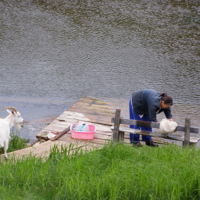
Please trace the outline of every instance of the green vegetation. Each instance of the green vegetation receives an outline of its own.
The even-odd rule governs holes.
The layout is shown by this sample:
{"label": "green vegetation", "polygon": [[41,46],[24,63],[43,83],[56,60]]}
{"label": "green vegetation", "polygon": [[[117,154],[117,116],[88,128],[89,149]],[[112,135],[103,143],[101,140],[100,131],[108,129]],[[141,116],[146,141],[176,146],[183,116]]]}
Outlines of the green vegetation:
{"label": "green vegetation", "polygon": [[[28,141],[26,139],[19,137],[19,133],[17,132],[11,132],[11,138],[9,143],[9,147],[7,152],[11,152],[17,150],[22,149],[26,147]],[[4,148],[0,148],[0,154],[4,154]]]}
{"label": "green vegetation", "polygon": [[52,150],[50,155],[47,159],[37,158],[32,156],[19,160],[12,158],[0,163],[0,200],[83,200],[175,200],[194,200],[200,199],[200,150],[192,148],[182,148],[172,145],[167,145],[156,148],[145,146],[138,148],[122,144],[116,144],[112,145],[108,144],[102,149],[84,153],[80,150],[74,150],[72,153],[73,145],[68,148],[64,147],[60,150],[55,146]]}

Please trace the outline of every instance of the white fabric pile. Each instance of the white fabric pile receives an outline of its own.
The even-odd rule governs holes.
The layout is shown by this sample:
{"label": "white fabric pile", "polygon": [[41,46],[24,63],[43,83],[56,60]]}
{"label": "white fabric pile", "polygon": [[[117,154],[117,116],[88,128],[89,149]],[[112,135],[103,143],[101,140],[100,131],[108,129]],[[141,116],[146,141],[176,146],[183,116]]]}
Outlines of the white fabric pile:
{"label": "white fabric pile", "polygon": [[168,135],[169,133],[173,133],[178,125],[176,122],[172,121],[171,121],[168,119],[162,119],[160,123],[160,128],[159,130],[161,135]]}
{"label": "white fabric pile", "polygon": [[51,139],[55,137],[57,135],[51,132],[50,131],[47,135],[48,138]]}

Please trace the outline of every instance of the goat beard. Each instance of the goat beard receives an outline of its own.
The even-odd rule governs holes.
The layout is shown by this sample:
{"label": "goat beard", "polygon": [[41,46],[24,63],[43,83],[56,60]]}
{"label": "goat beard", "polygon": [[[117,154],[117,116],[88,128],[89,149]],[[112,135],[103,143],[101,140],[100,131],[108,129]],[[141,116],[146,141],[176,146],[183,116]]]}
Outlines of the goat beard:
{"label": "goat beard", "polygon": [[21,130],[22,126],[20,123],[15,123],[15,127],[17,130]]}

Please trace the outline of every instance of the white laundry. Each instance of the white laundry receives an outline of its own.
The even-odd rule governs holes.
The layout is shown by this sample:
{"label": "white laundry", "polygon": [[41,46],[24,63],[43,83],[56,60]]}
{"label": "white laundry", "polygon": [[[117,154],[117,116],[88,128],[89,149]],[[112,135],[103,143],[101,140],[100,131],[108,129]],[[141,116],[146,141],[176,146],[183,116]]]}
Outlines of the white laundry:
{"label": "white laundry", "polygon": [[161,135],[166,135],[170,133],[173,133],[178,125],[176,122],[172,121],[171,121],[168,119],[162,119],[160,123],[160,128],[159,130]]}
{"label": "white laundry", "polygon": [[51,132],[50,131],[47,135],[48,138],[51,139],[55,137],[57,135]]}

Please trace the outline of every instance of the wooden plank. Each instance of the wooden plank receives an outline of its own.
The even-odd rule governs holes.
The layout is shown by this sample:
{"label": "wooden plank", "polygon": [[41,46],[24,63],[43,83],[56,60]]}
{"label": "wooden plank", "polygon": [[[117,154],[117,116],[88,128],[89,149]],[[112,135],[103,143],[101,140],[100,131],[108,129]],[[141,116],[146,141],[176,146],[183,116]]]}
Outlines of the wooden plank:
{"label": "wooden plank", "polygon": [[[89,116],[94,116],[92,117],[96,116],[101,117],[101,115],[103,116],[107,116],[105,117],[109,118],[109,121],[107,122],[110,122],[110,119],[114,114],[114,112],[110,112],[108,111],[102,112],[99,110],[92,110],[78,109],[79,111],[80,112],[84,114],[85,116],[85,117],[89,118]],[[73,112],[74,111],[75,113],[76,109],[72,110],[69,110]]]}
{"label": "wooden plank", "polygon": [[70,120],[74,119],[88,121],[95,121],[99,123],[101,122],[97,120],[100,119],[101,121],[105,121],[106,124],[111,124],[110,121],[111,115],[103,115],[100,113],[91,114],[87,113],[87,114],[80,113],[69,111],[71,112],[65,112],[60,116],[56,119],[59,120],[65,120],[63,119],[68,120],[68,119]]}
{"label": "wooden plank", "polygon": [[114,132],[109,131],[111,132],[109,132],[98,130],[98,132],[97,130],[95,134],[101,135],[105,135],[111,137],[113,133]]}
{"label": "wooden plank", "polygon": [[101,104],[99,105],[103,104],[107,104],[103,101],[105,101],[105,99],[101,100],[101,98],[96,98],[90,97],[86,96],[88,97],[83,97],[78,100],[75,104],[86,102],[91,103],[93,103],[98,105]]}
{"label": "wooden plank", "polygon": [[103,145],[109,141],[110,141],[111,136],[110,138],[109,136],[109,139],[95,138],[92,140],[83,140],[75,139],[71,138],[71,134],[66,134],[64,135],[60,138],[57,140],[66,141],[71,141],[71,143],[81,142],[79,141],[86,143],[99,144]]}
{"label": "wooden plank", "polygon": [[[124,119],[121,118],[120,120],[120,124],[135,125],[146,127],[157,128],[159,128],[159,123],[155,122],[140,121],[138,120]],[[114,118],[112,118],[111,122],[113,122]]]}
{"label": "wooden plank", "polygon": [[52,137],[51,141],[55,141],[56,140],[65,134],[70,131],[70,126],[68,127],[62,131],[57,135],[53,138]]}
{"label": "wooden plank", "polygon": [[[164,138],[166,141],[168,137],[168,139],[171,139],[179,141],[184,141],[184,136],[180,137],[182,136],[177,136],[169,134],[169,135],[165,137],[159,134],[159,133],[144,131],[141,132],[140,130],[128,128],[129,127],[121,127],[120,126],[119,131],[124,131],[125,133],[124,137],[129,139],[130,138],[129,133],[137,134],[142,135],[148,135],[154,137]],[[197,143],[195,142],[199,141],[200,138],[198,137],[190,137],[189,142],[192,143]],[[111,130],[113,130],[113,126],[112,125]]]}
{"label": "wooden plank", "polygon": [[98,109],[103,111],[108,110],[108,109],[110,106],[109,107],[106,103],[102,104],[97,105],[99,104],[87,103],[83,102],[79,104],[74,104],[70,109],[71,111],[71,108],[85,108],[86,110],[89,109],[93,109],[97,110]]}
{"label": "wooden plank", "polygon": [[[62,131],[67,127],[69,126],[63,126],[65,127],[61,126],[57,126],[55,125],[53,126],[54,125],[49,125],[49,126],[44,128],[41,132],[58,132]],[[41,133],[37,134],[38,135]]]}
{"label": "wooden plank", "polygon": [[[104,115],[101,113],[92,113],[92,114],[88,112],[89,113],[78,113],[74,111],[68,111],[70,112],[65,112],[56,119],[58,120],[62,120],[66,118],[71,119],[75,118],[78,119],[84,120],[88,120],[88,121],[94,118],[104,118],[108,119],[108,123],[110,123],[110,121],[111,115]],[[114,115],[114,114],[115,113],[111,114]]]}
{"label": "wooden plank", "polygon": [[[190,127],[189,132],[192,133],[198,134],[199,132],[199,128],[195,127]],[[175,131],[179,131],[184,132],[186,131],[185,127],[181,126],[178,126]]]}
{"label": "wooden plank", "polygon": [[[154,137],[153,140],[155,143],[163,145],[168,144],[174,144],[181,147],[183,146],[183,142],[182,141],[172,140],[173,139],[169,140],[171,139],[158,138]],[[125,138],[124,141],[124,143],[129,144],[130,144],[130,139]],[[144,143],[142,140],[141,143]]]}
{"label": "wooden plank", "polygon": [[[153,132],[139,130],[126,127],[121,127],[120,125],[119,130],[119,131],[131,133],[135,134],[144,135],[155,137],[155,136],[158,137],[163,137],[161,134]],[[114,128],[112,125],[111,130],[114,130]]]}
{"label": "wooden plank", "polygon": [[88,114],[84,116],[84,118],[79,117],[75,117],[74,119],[79,120],[81,120],[96,123],[94,122],[98,123],[107,124],[111,125],[112,123],[110,121],[111,116],[107,115],[107,116],[99,114],[92,115]]}
{"label": "wooden plank", "polygon": [[[168,135],[168,139],[169,138],[180,141],[184,141],[184,136],[181,137],[181,136]],[[189,142],[190,143],[197,143],[198,142],[200,138],[198,137],[191,137],[190,135]]]}
{"label": "wooden plank", "polygon": [[59,132],[63,131],[66,127],[52,126],[48,126],[50,127],[46,127],[39,133],[36,135],[40,135],[40,133],[49,132]]}
{"label": "wooden plank", "polygon": [[154,142],[162,144],[174,144],[181,147],[183,146],[183,141],[173,140],[172,139],[158,138],[154,137],[153,140]]}
{"label": "wooden plank", "polygon": [[[145,127],[158,128],[160,127],[160,123],[158,122],[150,122],[142,121],[127,119],[122,119],[121,117],[120,122],[120,124],[135,125],[141,126]],[[190,133],[194,133],[198,134],[199,132],[199,128],[194,127],[190,127]],[[181,126],[178,126],[175,131],[180,131],[185,132],[185,127]],[[111,118],[111,122],[114,122],[114,118]]]}
{"label": "wooden plank", "polygon": [[85,111],[94,113],[95,112],[102,113],[106,113],[104,114],[109,113],[114,113],[114,110],[109,110],[108,106],[107,109],[105,106],[104,108],[93,105],[94,106],[86,106],[80,105],[78,106],[74,106],[69,109],[69,111],[77,111],[77,110],[82,113]]}
{"label": "wooden plank", "polygon": [[109,104],[105,102],[96,101],[92,101],[88,100],[90,101],[78,101],[69,108],[68,110],[71,110],[73,108],[82,108],[80,107],[85,108],[85,107],[87,108],[91,107],[95,108],[106,109],[104,108],[108,109],[108,107],[113,107],[115,106],[110,106]]}
{"label": "wooden plank", "polygon": [[64,129],[70,125],[72,125],[68,123],[68,124],[52,123],[45,128],[50,129],[54,129],[55,127],[59,128]]}
{"label": "wooden plank", "polygon": [[51,124],[57,124],[62,125],[66,125],[66,126],[73,123],[74,121],[74,119],[69,121],[69,119],[65,120],[67,119],[58,119],[54,120]]}
{"label": "wooden plank", "polygon": [[115,108],[114,110],[115,112],[116,107],[121,107],[125,108],[129,107],[127,106],[128,104],[128,100],[124,99],[107,98],[103,97],[105,98],[97,97],[99,98],[88,97],[84,97],[82,98],[81,98],[73,105],[77,104],[81,104],[87,102],[88,104],[103,105],[107,105],[107,106]]}
{"label": "wooden plank", "polygon": [[91,121],[90,120],[90,119],[86,117],[76,116],[78,115],[71,116],[73,115],[70,115],[66,114],[56,119],[60,120],[64,120],[64,119],[68,122],[69,121],[70,122],[74,120]]}

